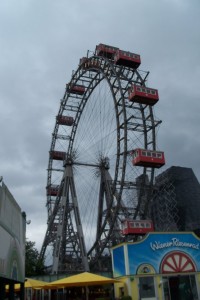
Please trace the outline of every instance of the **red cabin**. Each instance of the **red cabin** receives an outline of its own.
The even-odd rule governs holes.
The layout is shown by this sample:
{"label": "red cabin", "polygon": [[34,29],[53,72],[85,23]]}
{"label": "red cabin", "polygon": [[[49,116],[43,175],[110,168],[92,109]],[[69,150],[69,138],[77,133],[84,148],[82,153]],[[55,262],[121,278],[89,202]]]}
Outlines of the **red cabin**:
{"label": "red cabin", "polygon": [[141,63],[140,55],[136,54],[126,51],[121,50],[117,50],[114,56],[114,61],[117,65],[121,65],[136,69],[138,68]]}
{"label": "red cabin", "polygon": [[130,220],[126,219],[122,221],[122,234],[125,235],[133,235],[131,234],[142,235],[154,231],[153,222],[150,220]]}
{"label": "red cabin", "polygon": [[50,158],[54,159],[55,160],[64,160],[66,155],[66,153],[65,152],[57,151],[50,151]]}
{"label": "red cabin", "polygon": [[50,196],[57,196],[58,194],[59,189],[59,185],[51,185],[53,186],[49,186],[45,189],[47,190],[47,195]]}
{"label": "red cabin", "polygon": [[88,58],[86,57],[82,57],[79,62],[79,65],[85,64],[88,60]]}
{"label": "red cabin", "polygon": [[165,161],[164,152],[152,150],[140,149],[136,149],[132,151],[132,158],[133,156],[132,164],[135,166],[151,167],[155,168],[159,168],[165,164]]}
{"label": "red cabin", "polygon": [[68,86],[67,87],[67,91],[73,94],[83,95],[85,92],[85,86],[81,85],[73,85],[72,87]]}
{"label": "red cabin", "polygon": [[74,122],[74,118],[69,116],[58,115],[56,119],[57,119],[57,123],[61,125],[72,126]]}
{"label": "red cabin", "polygon": [[96,58],[91,58],[93,59],[90,59],[86,62],[84,66],[86,70],[87,68],[89,69],[96,72],[99,67],[100,69],[101,65],[100,61]]}
{"label": "red cabin", "polygon": [[96,52],[97,56],[103,56],[107,58],[112,59],[114,54],[115,54],[118,49],[119,51],[119,48],[103,44],[100,44],[96,46]]}
{"label": "red cabin", "polygon": [[158,92],[158,90],[150,88],[144,87],[145,86],[140,86],[133,84],[129,90],[129,97],[128,95],[129,101],[130,101],[138,103],[145,104],[153,106],[155,104],[156,104],[159,99]]}

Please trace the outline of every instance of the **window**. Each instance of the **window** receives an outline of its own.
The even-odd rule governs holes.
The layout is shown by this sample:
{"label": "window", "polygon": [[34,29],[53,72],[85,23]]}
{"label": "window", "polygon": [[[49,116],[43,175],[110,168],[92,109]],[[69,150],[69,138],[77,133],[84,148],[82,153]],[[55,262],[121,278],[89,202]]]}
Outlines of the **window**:
{"label": "window", "polygon": [[142,152],[142,156],[146,156],[146,151],[142,151],[141,154]]}
{"label": "window", "polygon": [[119,290],[119,292],[120,298],[124,296],[124,287],[120,287]]}
{"label": "window", "polygon": [[157,157],[160,158],[162,158],[162,153],[157,153]]}
{"label": "window", "polygon": [[126,221],[122,223],[122,229],[124,229],[128,228],[128,222]]}
{"label": "window", "polygon": [[129,226],[130,228],[134,228],[134,222],[129,222]]}
{"label": "window", "polygon": [[154,279],[153,277],[140,277],[139,280],[140,297],[140,299],[146,299],[155,297]]}
{"label": "window", "polygon": [[135,59],[139,59],[139,55],[135,54],[133,54],[133,56]]}
{"label": "window", "polygon": [[151,152],[149,151],[147,151],[147,156],[150,157],[151,157]]}
{"label": "window", "polygon": [[137,87],[136,90],[141,92],[141,88],[139,87]]}
{"label": "window", "polygon": [[165,300],[170,299],[170,294],[173,299],[177,299],[177,297],[180,299],[192,299],[197,300],[199,299],[195,275],[180,275],[182,276],[164,277],[162,279],[163,288],[164,294],[164,298]]}
{"label": "window", "polygon": [[152,155],[152,157],[156,158],[155,157],[157,156],[156,153],[153,152]]}

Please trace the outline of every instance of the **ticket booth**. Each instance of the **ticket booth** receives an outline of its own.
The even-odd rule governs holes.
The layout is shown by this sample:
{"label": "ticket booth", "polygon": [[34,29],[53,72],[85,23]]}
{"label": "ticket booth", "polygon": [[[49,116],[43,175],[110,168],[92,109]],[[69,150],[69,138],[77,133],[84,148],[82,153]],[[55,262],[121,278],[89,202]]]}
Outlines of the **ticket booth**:
{"label": "ticket booth", "polygon": [[200,299],[200,292],[199,288],[200,282],[200,239],[194,234],[189,232],[187,233],[177,232],[173,233],[162,233],[152,232],[136,242],[130,243],[123,243],[112,248],[112,256],[113,274],[114,278],[119,279],[124,281],[124,285],[123,292],[120,286],[115,285],[115,294],[116,298],[120,298],[123,294],[131,296],[133,300],[196,300]]}

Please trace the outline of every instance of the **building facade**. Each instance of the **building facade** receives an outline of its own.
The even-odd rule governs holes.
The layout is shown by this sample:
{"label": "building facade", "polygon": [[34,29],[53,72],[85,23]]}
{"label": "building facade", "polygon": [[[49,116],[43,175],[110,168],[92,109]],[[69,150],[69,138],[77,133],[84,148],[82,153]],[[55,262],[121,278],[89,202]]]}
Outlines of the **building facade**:
{"label": "building facade", "polygon": [[154,225],[156,231],[195,231],[197,234],[200,230],[200,185],[192,169],[190,168],[172,166],[164,172],[157,176],[155,182],[155,189],[154,196],[152,201],[151,210],[151,215]]}
{"label": "building facade", "polygon": [[112,256],[113,274],[114,278],[122,280],[125,285],[115,285],[115,294],[117,298],[127,295],[131,296],[132,300],[196,300],[200,299],[200,239],[194,233],[188,232],[174,232],[162,233],[154,232],[147,235],[138,242],[128,243],[124,243],[112,248]]}
{"label": "building facade", "polygon": [[[7,187],[2,181],[0,187],[0,249],[0,300],[5,298],[6,285],[9,285],[9,299],[14,299],[14,283],[21,283],[23,286],[25,279],[25,238],[26,222],[25,213],[22,212],[21,209]],[[20,299],[23,299],[23,294],[22,294]]]}

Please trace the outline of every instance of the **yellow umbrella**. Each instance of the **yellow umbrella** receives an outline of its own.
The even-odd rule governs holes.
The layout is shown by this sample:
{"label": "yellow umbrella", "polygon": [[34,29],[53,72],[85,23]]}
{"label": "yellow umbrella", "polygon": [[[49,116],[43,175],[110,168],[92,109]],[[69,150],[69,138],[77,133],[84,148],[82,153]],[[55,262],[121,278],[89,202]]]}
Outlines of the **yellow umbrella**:
{"label": "yellow umbrella", "polygon": [[24,286],[26,288],[34,288],[32,289],[37,288],[41,288],[45,286],[45,285],[49,283],[47,282],[45,282],[43,281],[30,278],[26,278],[26,280]]}
{"label": "yellow umbrella", "polygon": [[101,285],[115,283],[119,282],[119,281],[112,278],[110,278],[94,274],[88,272],[84,272],[79,274],[63,278],[59,280],[54,281],[45,286],[47,289],[48,287],[51,288],[67,287],[80,286],[84,286]]}
{"label": "yellow umbrella", "polygon": [[88,286],[102,285],[116,283],[118,282],[119,283],[120,281],[102,276],[94,274],[88,272],[84,272],[79,274],[63,278],[59,280],[54,281],[45,286],[45,288],[50,289],[56,289],[68,287],[84,286],[86,289],[86,300],[88,300]]}
{"label": "yellow umbrella", "polygon": [[[25,282],[24,283],[24,288],[28,288],[37,289],[42,288],[48,284],[48,282],[45,282],[43,281],[30,278],[26,278]],[[19,283],[14,285],[14,289],[15,291],[19,291],[20,289],[20,285]],[[7,284],[6,289],[9,289],[9,287]]]}

